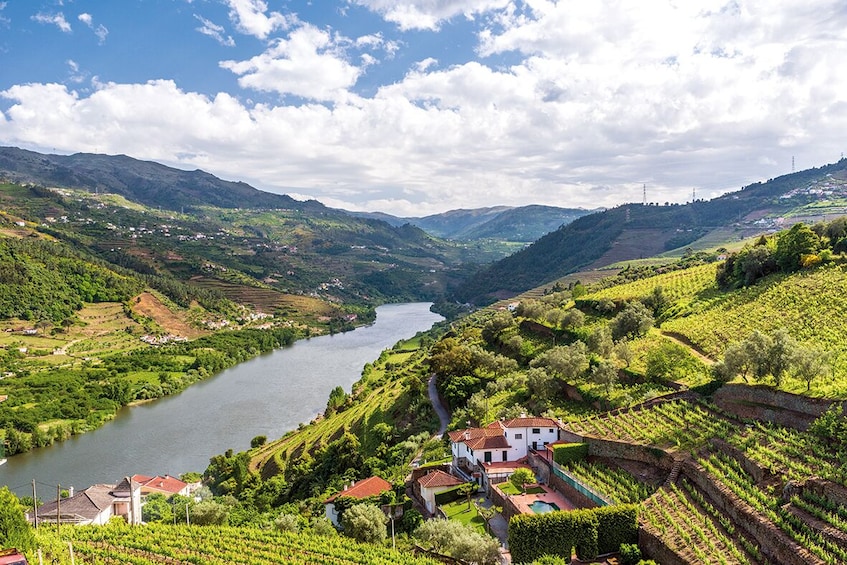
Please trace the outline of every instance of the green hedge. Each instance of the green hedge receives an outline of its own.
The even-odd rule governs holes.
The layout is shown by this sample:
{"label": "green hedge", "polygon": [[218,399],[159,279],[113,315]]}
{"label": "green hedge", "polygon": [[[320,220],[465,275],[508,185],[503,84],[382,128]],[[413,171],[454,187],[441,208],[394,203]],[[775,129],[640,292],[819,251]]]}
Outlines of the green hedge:
{"label": "green hedge", "polygon": [[585,509],[536,515],[519,515],[512,518],[509,524],[509,546],[514,563],[528,563],[544,555],[558,555],[569,559],[574,548],[579,559],[594,559],[598,554],[617,551],[622,543],[637,543],[637,505],[629,504],[590,509]]}
{"label": "green hedge", "polygon": [[[459,491],[465,486],[464,485],[459,485],[448,490],[436,494],[434,498],[436,505],[448,504],[466,496]],[[478,486],[474,483],[465,483],[470,484],[475,488],[472,492],[476,492]]]}
{"label": "green hedge", "polygon": [[553,458],[555,462],[565,467],[569,462],[584,460],[588,455],[588,443],[567,443],[565,444],[561,444],[553,445]]}

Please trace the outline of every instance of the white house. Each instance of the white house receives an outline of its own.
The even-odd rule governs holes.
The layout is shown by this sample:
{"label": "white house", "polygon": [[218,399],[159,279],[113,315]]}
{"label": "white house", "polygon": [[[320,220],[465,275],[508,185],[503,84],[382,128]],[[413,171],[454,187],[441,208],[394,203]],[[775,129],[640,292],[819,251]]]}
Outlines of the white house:
{"label": "white house", "polygon": [[345,497],[350,497],[358,499],[363,499],[379,495],[392,489],[391,483],[377,476],[373,476],[357,482],[349,486],[345,486],[343,490],[333,495],[324,501],[325,507],[325,515],[336,527],[340,526],[339,519],[339,513],[335,506],[335,502],[338,498]]}
{"label": "white house", "polygon": [[546,445],[558,441],[562,423],[549,417],[523,417],[496,421],[484,428],[471,428],[453,431],[448,434],[451,441],[453,465],[458,467],[479,477],[485,470],[484,465],[493,463],[514,462],[524,459],[531,450],[544,450]]}
{"label": "white house", "polygon": [[420,487],[421,498],[422,498],[428,511],[433,515],[437,505],[435,501],[435,495],[465,483],[453,476],[440,470],[435,470],[417,479]]}
{"label": "white house", "polygon": [[[123,517],[129,524],[141,524],[141,489],[138,483],[126,478],[116,485],[97,484],[76,493],[71,489],[67,498],[48,502],[37,508],[38,520],[50,521],[54,522],[58,519],[61,523],[83,525],[105,525],[113,516]],[[26,514],[29,521],[34,523],[35,515],[31,511]]]}

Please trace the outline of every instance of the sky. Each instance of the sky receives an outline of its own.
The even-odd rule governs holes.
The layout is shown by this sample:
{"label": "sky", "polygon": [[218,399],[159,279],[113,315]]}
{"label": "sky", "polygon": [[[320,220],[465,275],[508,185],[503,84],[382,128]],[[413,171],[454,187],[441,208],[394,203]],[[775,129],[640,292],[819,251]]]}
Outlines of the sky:
{"label": "sky", "polygon": [[847,149],[847,5],[840,0],[308,0],[0,0],[0,144],[59,154],[83,152],[127,155],[188,170],[203,169],[223,178],[349,210],[380,211],[401,216],[419,216],[462,208],[533,204],[591,208],[642,201],[644,187],[650,202],[679,202],[712,197],[759,180],[837,161]]}

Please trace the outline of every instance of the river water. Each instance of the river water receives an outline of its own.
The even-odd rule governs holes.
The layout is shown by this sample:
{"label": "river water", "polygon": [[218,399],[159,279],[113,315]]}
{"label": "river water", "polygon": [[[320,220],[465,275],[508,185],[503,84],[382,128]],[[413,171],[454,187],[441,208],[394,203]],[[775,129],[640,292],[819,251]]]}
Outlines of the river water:
{"label": "river water", "polygon": [[340,384],[347,392],[360,377],[365,363],[375,360],[383,350],[430,327],[443,318],[429,311],[429,302],[379,306],[375,323],[349,332],[303,340],[240,364],[192,386],[178,395],[121,410],[115,419],[99,429],[51,446],[11,457],[0,468],[0,485],[6,485],[20,495],[31,494],[31,480],[37,480],[40,498],[49,499],[57,484],[82,488],[98,483],[113,483],[133,474],[177,476],[188,471],[203,472],[212,456],[232,449],[237,452],[249,449],[252,437],[265,434],[270,441],[307,422],[325,408],[329,392]]}

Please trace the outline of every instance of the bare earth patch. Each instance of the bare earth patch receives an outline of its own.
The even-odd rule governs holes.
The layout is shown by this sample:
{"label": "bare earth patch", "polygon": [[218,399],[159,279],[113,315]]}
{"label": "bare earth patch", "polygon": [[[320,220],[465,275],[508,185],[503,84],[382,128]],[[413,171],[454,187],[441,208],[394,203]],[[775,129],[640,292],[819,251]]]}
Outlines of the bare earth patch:
{"label": "bare earth patch", "polygon": [[167,333],[177,336],[193,339],[209,333],[191,326],[186,322],[184,318],[169,309],[151,293],[144,292],[131,302],[133,311],[140,315],[148,317],[155,321]]}

